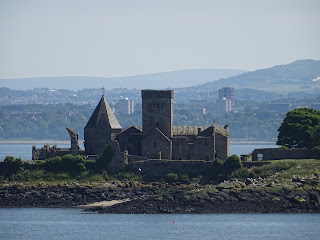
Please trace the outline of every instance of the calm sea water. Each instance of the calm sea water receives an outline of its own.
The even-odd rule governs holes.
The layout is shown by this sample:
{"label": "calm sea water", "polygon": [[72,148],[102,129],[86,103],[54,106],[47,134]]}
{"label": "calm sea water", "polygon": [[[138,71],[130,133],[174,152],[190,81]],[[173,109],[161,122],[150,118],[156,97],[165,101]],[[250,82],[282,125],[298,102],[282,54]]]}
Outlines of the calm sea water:
{"label": "calm sea water", "polygon": [[310,239],[315,240],[320,238],[320,214],[231,214],[185,215],[113,215],[87,214],[78,209],[34,209],[12,208],[10,209],[0,209],[0,239],[40,240],[47,239],[73,239],[77,240],[82,239],[117,239],[121,240],[144,239],[160,240],[169,239],[181,239],[186,240],[205,239],[229,239],[246,240],[251,239],[258,240],[275,239],[279,240]]}
{"label": "calm sea water", "polygon": [[[7,156],[21,157],[24,160],[31,160],[32,158],[32,144],[0,144],[0,161],[1,161]],[[256,148],[267,148],[278,147],[275,145],[267,145],[249,144],[251,145],[245,144],[231,144],[230,149],[230,153],[239,155],[242,154],[247,154],[251,152]],[[70,145],[57,145],[57,147],[66,148],[70,147]],[[43,145],[35,145],[39,148],[43,147]],[[82,144],[81,146],[80,144],[80,148],[84,149]]]}

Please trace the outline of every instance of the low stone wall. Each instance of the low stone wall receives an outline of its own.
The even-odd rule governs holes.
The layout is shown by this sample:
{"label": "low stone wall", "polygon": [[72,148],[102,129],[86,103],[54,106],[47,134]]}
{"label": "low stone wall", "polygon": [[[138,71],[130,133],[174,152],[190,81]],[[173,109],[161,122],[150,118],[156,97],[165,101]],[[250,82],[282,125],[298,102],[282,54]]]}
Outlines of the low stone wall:
{"label": "low stone wall", "polygon": [[288,149],[270,148],[267,148],[263,149],[255,149],[252,153],[252,159],[253,161],[266,160],[270,160],[289,159],[311,159],[316,158],[316,153],[311,149]]}
{"label": "low stone wall", "polygon": [[169,173],[186,174],[190,176],[206,175],[208,171],[212,166],[212,162],[198,160],[152,160],[135,162],[134,163],[130,163],[126,166],[126,170],[137,173],[141,173],[147,176],[154,177],[164,177]]}
{"label": "low stone wall", "polygon": [[[57,148],[56,144],[51,147],[48,145],[43,145],[45,146],[39,149],[34,146],[32,148],[32,160],[43,160],[48,159],[54,157],[60,156],[61,157],[65,155],[70,154],[74,155],[72,152],[71,148]],[[78,151],[79,156],[80,155],[85,155],[85,151],[80,149]]]}
{"label": "low stone wall", "polygon": [[145,161],[149,159],[148,158],[140,156],[130,155],[128,155],[128,163],[132,163],[141,161]]}

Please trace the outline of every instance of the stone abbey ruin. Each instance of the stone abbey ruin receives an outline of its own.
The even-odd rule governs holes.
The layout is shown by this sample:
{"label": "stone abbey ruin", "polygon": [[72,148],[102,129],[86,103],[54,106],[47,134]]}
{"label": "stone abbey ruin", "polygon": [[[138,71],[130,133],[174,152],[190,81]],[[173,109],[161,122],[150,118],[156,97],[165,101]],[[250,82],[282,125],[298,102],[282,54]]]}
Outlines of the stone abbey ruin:
{"label": "stone abbey ruin", "polygon": [[46,146],[40,149],[33,147],[33,160],[45,159],[56,156],[61,156],[67,154],[77,155],[78,154],[85,155],[89,158],[95,158],[99,156],[108,145],[113,149],[114,155],[111,168],[115,171],[120,170],[133,163],[143,162],[145,166],[156,161],[175,163],[178,169],[182,163],[190,165],[209,162],[217,158],[224,159],[228,156],[230,151],[229,134],[229,126],[216,126],[214,122],[211,126],[173,126],[173,106],[174,90],[142,90],[142,126],[130,126],[122,128],[106,100],[103,95],[84,129],[84,145],[85,151],[80,149],[78,143],[78,135],[74,130],[67,128],[71,138],[71,148],[64,149]]}

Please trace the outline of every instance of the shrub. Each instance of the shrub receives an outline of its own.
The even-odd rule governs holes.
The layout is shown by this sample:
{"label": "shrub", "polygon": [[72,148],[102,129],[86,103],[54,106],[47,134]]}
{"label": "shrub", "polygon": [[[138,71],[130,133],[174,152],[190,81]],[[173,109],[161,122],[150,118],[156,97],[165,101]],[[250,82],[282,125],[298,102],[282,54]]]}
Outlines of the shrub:
{"label": "shrub", "polygon": [[197,177],[191,179],[192,184],[193,183],[197,183],[201,182],[202,178],[202,175],[198,175]]}
{"label": "shrub", "polygon": [[168,173],[166,176],[166,181],[170,183],[175,182],[179,179],[178,175],[175,173]]}
{"label": "shrub", "polygon": [[243,167],[243,165],[240,159],[237,155],[234,154],[234,155],[229,156],[226,160],[223,167],[224,167],[224,170],[228,173],[234,172],[233,171]]}
{"label": "shrub", "polygon": [[189,176],[186,174],[181,174],[180,176],[180,180],[183,182],[188,182],[189,180]]}
{"label": "shrub", "polygon": [[97,158],[96,163],[96,167],[95,167],[98,172],[100,172],[106,169],[111,162],[114,156],[114,154],[113,150],[109,144],[104,150],[104,152]]}
{"label": "shrub", "polygon": [[97,161],[93,160],[85,160],[85,166],[87,170],[94,170],[95,168],[95,162]]}
{"label": "shrub", "polygon": [[42,163],[38,164],[43,167],[44,170],[57,173],[60,172],[67,172],[76,174],[80,172],[82,172],[86,170],[86,168],[85,163],[86,165],[85,157],[79,155],[75,156],[68,154],[62,157],[55,157],[48,159],[43,163],[41,164]]}
{"label": "shrub", "polygon": [[318,159],[320,159],[320,146],[317,146],[313,148],[314,153],[315,152],[317,160]]}
{"label": "shrub", "polygon": [[254,177],[254,176],[253,172],[249,171],[248,168],[244,167],[240,168],[232,172],[231,175],[228,176],[229,179],[233,179],[235,178],[243,180],[249,177]]}
{"label": "shrub", "polygon": [[221,181],[225,174],[224,175],[224,170],[223,165],[224,167],[224,161],[218,158],[216,158],[212,163],[208,170],[207,175],[210,177],[208,178],[216,182],[217,182]]}
{"label": "shrub", "polygon": [[54,157],[46,160],[42,165],[43,169],[50,172],[55,172],[55,173],[63,171],[62,158],[58,156],[59,157]]}
{"label": "shrub", "polygon": [[115,179],[120,180],[137,181],[142,181],[144,176],[133,173],[129,172],[121,172],[115,175],[114,176]]}
{"label": "shrub", "polygon": [[24,164],[21,158],[15,158],[11,156],[6,156],[6,157],[2,163],[1,164],[1,175],[2,175],[6,178],[10,177],[13,175],[18,173],[24,169]]}
{"label": "shrub", "polygon": [[287,147],[283,145],[279,147],[279,149],[288,150],[288,147]]}

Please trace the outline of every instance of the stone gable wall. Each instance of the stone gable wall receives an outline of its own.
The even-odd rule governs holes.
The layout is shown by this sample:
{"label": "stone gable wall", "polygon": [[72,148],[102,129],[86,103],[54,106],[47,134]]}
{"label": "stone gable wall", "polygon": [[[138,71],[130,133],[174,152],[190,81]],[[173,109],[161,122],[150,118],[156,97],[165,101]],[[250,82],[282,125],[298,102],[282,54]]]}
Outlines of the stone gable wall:
{"label": "stone gable wall", "polygon": [[216,158],[225,159],[230,155],[230,148],[229,137],[227,136],[225,136],[217,132],[214,134],[216,135],[215,142],[216,140],[215,148],[216,154]]}
{"label": "stone gable wall", "polygon": [[[263,149],[255,149],[252,153],[252,159],[253,161],[262,160],[270,160],[289,159],[311,159],[316,158],[316,153],[311,149],[288,149],[270,148],[267,148]],[[258,159],[258,154],[262,154],[262,159]]]}

